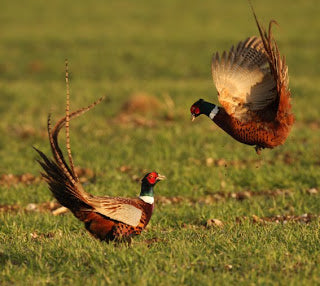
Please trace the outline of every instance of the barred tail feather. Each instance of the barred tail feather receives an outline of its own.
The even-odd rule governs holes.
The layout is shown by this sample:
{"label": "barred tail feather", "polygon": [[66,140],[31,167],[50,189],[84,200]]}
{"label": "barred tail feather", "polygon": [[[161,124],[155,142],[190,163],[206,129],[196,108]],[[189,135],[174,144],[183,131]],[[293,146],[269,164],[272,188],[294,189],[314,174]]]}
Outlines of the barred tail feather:
{"label": "barred tail feather", "polygon": [[68,156],[69,161],[71,169],[71,172],[77,182],[79,179],[77,175],[74,170],[74,165],[72,156],[71,152],[70,141],[70,133],[69,129],[70,115],[70,96],[69,79],[68,62],[66,58],[65,63],[65,71],[66,91],[66,117],[65,115],[66,120],[65,124],[66,128],[66,144]]}
{"label": "barred tail feather", "polygon": [[[103,96],[96,101],[88,106],[83,108],[81,108],[69,114],[69,120],[73,119],[85,113],[94,107],[101,102],[104,98]],[[52,130],[52,136],[57,142],[58,135],[61,129],[66,123],[67,118],[66,116],[62,118],[57,122]]]}

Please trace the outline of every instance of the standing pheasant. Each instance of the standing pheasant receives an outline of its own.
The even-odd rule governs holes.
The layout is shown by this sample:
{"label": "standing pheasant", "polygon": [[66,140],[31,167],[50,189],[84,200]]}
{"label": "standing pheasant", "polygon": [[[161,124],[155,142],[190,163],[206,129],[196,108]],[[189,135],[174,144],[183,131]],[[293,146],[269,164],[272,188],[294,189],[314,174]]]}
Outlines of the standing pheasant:
{"label": "standing pheasant", "polygon": [[222,106],[220,107],[201,99],[194,103],[191,107],[192,120],[196,117],[202,114],[206,115],[221,128],[239,142],[250,145],[256,145],[255,149],[259,155],[262,148],[273,148],[284,143],[290,131],[294,121],[294,117],[291,112],[288,70],[284,57],[281,58],[276,41],[274,39],[271,31],[272,25],[276,21],[270,21],[268,33],[261,27],[252,8],[253,14],[261,37],[251,37],[242,42],[238,43],[236,48],[232,47],[229,53],[223,52],[220,60],[218,52],[213,56],[212,63],[212,75],[218,94],[218,100]]}
{"label": "standing pheasant", "polygon": [[[54,160],[49,159],[46,155],[39,150],[35,148],[43,160],[38,160],[44,171],[42,175],[45,180],[48,184],[50,190],[54,196],[62,205],[66,207],[80,220],[84,222],[86,228],[92,235],[101,240],[107,241],[129,239],[133,236],[140,234],[147,225],[151,217],[154,206],[154,187],[158,181],[165,179],[165,177],[155,172],[147,173],[142,180],[140,196],[136,198],[104,197],[91,195],[84,190],[74,170],[74,166],[70,148],[69,129],[69,120],[79,116],[92,108],[100,102],[102,98],[88,107],[80,109],[70,114],[69,113],[69,92],[67,62],[66,64],[67,102],[66,111],[66,116],[59,120],[51,130],[51,126],[50,115],[48,119],[48,130],[49,140]],[[64,125],[66,126],[67,153],[70,165],[68,165],[58,144],[58,136],[59,132]]]}

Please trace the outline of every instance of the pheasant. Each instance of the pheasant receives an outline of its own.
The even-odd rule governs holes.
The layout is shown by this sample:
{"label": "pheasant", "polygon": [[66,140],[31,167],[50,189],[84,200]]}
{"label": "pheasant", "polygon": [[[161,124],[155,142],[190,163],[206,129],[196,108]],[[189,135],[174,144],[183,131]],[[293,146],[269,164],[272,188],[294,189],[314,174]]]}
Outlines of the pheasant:
{"label": "pheasant", "polygon": [[[131,240],[132,236],[140,234],[147,225],[151,217],[154,207],[154,186],[161,180],[166,178],[156,172],[151,172],[145,175],[142,180],[140,196],[137,198],[127,198],[103,196],[94,196],[86,192],[80,182],[74,170],[74,165],[71,153],[69,131],[69,123],[70,119],[80,116],[101,102],[102,98],[85,108],[69,113],[69,86],[67,62],[66,63],[67,102],[66,107],[66,116],[59,120],[52,130],[50,115],[47,123],[49,140],[54,160],[50,159],[42,152],[35,148],[42,159],[37,160],[43,169],[42,177],[48,184],[49,188],[53,195],[60,203],[71,211],[75,217],[84,222],[86,229],[95,237],[103,241],[112,241]],[[65,124],[66,128],[66,138],[67,152],[70,165],[68,165],[58,144],[58,136],[61,129]]]}
{"label": "pheasant", "polygon": [[221,128],[239,142],[249,145],[255,145],[255,149],[258,155],[265,148],[273,148],[284,143],[294,122],[294,117],[291,111],[290,99],[291,95],[288,85],[289,80],[288,73],[288,68],[285,62],[285,57],[281,57],[277,44],[272,34],[272,24],[277,24],[274,20],[270,21],[268,32],[260,25],[252,6],[251,6],[260,37],[253,36],[239,43],[236,48],[232,47],[228,53],[224,51],[220,59],[218,52],[212,56],[212,77],[218,93],[218,99],[222,107],[201,99],[194,103],[190,109],[192,121],[201,114],[205,114]]}

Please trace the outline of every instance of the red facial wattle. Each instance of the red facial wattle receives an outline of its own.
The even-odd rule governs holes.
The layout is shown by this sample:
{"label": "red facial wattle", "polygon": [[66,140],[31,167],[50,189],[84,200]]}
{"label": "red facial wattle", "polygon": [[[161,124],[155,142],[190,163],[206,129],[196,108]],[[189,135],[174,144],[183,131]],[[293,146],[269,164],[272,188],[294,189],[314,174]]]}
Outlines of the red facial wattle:
{"label": "red facial wattle", "polygon": [[153,173],[150,173],[147,177],[148,182],[153,185],[154,184],[157,182],[158,174],[155,172],[151,172]]}
{"label": "red facial wattle", "polygon": [[191,114],[196,115],[197,115],[201,112],[200,111],[199,107],[193,106],[192,106],[190,110]]}

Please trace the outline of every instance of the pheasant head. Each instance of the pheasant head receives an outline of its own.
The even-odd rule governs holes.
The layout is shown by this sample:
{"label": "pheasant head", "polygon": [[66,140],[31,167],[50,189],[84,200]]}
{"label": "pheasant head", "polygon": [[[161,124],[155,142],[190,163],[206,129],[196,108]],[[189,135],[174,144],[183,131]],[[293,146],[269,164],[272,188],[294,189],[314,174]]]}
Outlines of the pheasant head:
{"label": "pheasant head", "polygon": [[190,109],[191,115],[191,119],[192,121],[197,117],[202,114],[204,114],[208,116],[214,111],[214,112],[218,111],[218,108],[214,104],[207,102],[202,99],[200,99],[194,103],[191,107]]}
{"label": "pheasant head", "polygon": [[154,186],[160,181],[166,179],[166,177],[157,173],[158,172],[151,172],[147,174],[146,174],[142,180],[141,183],[141,191],[139,197],[141,199],[145,202],[151,204],[155,203],[154,202]]}

